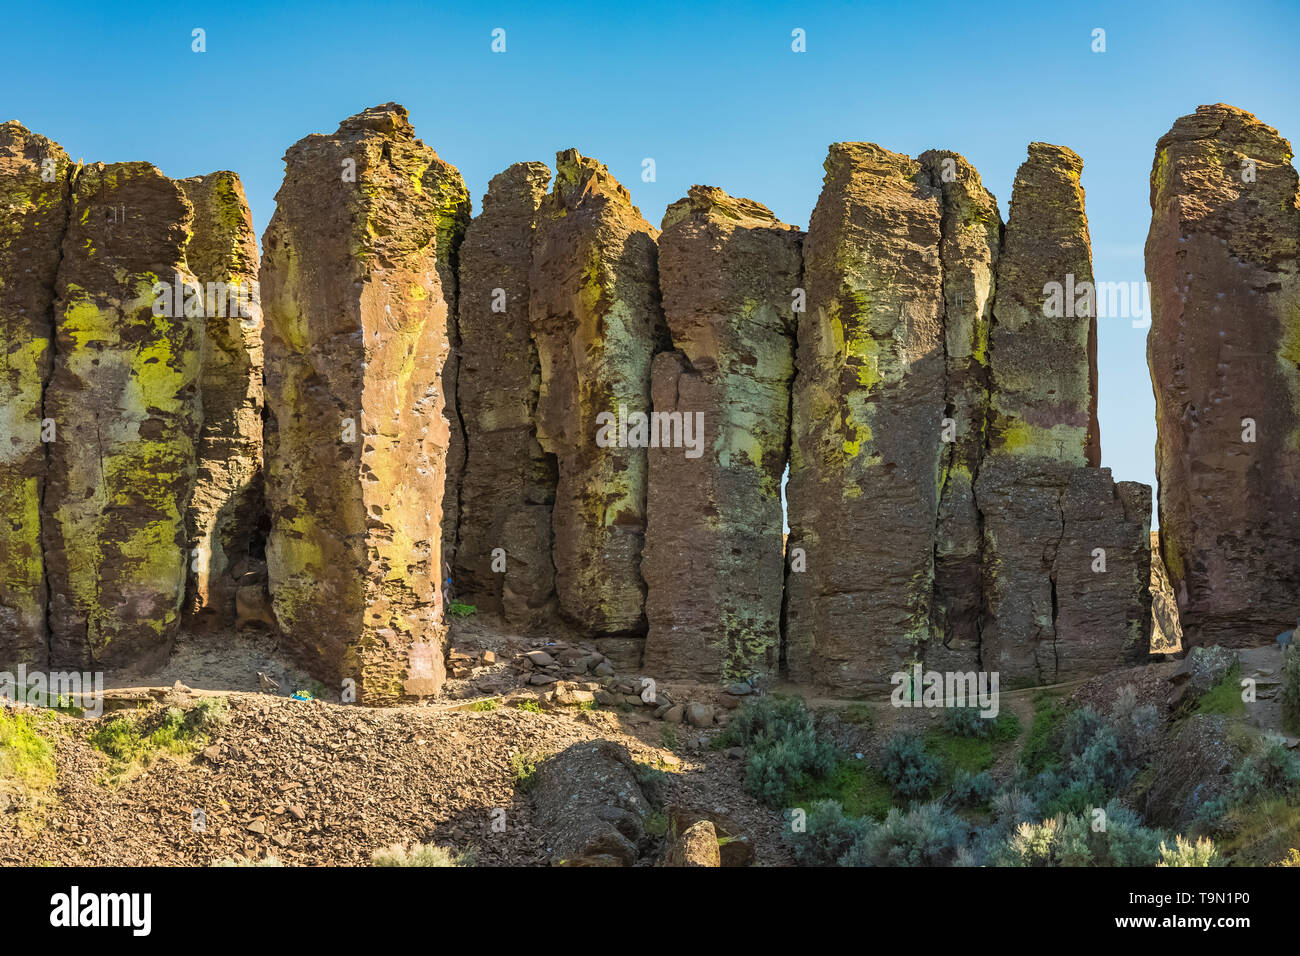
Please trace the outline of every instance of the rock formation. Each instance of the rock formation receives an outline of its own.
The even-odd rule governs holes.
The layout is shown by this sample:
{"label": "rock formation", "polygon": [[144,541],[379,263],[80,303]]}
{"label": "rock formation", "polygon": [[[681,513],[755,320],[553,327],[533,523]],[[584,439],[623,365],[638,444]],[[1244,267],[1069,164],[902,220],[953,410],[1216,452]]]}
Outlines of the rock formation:
{"label": "rock formation", "polygon": [[1079,157],[1066,148],[1034,143],[1016,176],[1009,220],[997,266],[994,320],[990,337],[990,407],[987,449],[974,487],[984,533],[984,613],[980,656],[983,669],[1000,672],[1003,687],[1043,684],[1096,673],[1146,656],[1150,623],[1149,564],[1150,488],[1133,482],[1113,483],[1108,469],[1100,468],[1100,439],[1096,416],[1096,308]]}
{"label": "rock formation", "polygon": [[186,263],[203,289],[206,327],[201,376],[202,427],[197,448],[197,478],[187,517],[187,540],[190,550],[187,610],[194,623],[227,626],[234,621],[236,592],[244,575],[264,580],[251,566],[262,564],[260,523],[264,509],[261,468],[263,385],[262,321],[258,277],[258,250],[249,207],[239,178],[233,172],[219,172],[178,182],[194,210],[192,234],[186,249]]}
{"label": "rock formation", "polygon": [[556,457],[558,478],[553,516],[553,555],[560,612],[575,626],[592,635],[625,635],[644,631],[644,587],[639,568],[645,525],[647,450],[629,419],[650,412],[651,357],[667,345],[658,289],[656,230],[643,219],[626,191],[601,164],[570,149],[557,155],[554,188],[542,204],[534,241],[530,288],[530,327],[541,364],[536,433],[544,451]]}
{"label": "rock formation", "polygon": [[921,655],[930,633],[934,563],[933,533],[939,502],[942,420],[945,416],[944,295],[940,259],[942,197],[916,161],[865,142],[833,144],[825,164],[827,176],[804,242],[808,313],[800,316],[793,401],[788,509],[786,650],[789,678],[854,691],[888,686],[890,675]]}
{"label": "rock formation", "polygon": [[712,187],[694,186],[687,197],[667,208],[659,243],[659,270],[664,312],[675,350],[654,358],[646,546],[640,571],[648,586],[646,608],[649,623],[643,669],[656,677],[712,680],[774,674],[778,667],[783,568],[781,486],[787,455],[796,298],[801,295],[800,231],[778,221],[766,207]]}
{"label": "rock formation", "polygon": [[1178,119],[1158,143],[1151,175],[1152,222],[1146,245],[1146,271],[1151,287],[1152,323],[1148,338],[1148,357],[1156,402],[1161,552],[1180,611],[1185,646],[1265,644],[1300,617],[1300,265],[1300,199],[1290,143],[1246,111],[1218,103]]}
{"label": "rock formation", "polygon": [[42,441],[43,395],[52,367],[52,340],[54,332],[54,288],[68,216],[73,171],[66,154],[55,142],[31,133],[15,121],[0,124],[0,292],[0,348],[5,352],[0,367],[0,670],[13,671],[20,663],[39,670],[47,664],[46,587],[40,512],[46,477],[46,444]]}
{"label": "rock formation", "polygon": [[354,678],[362,702],[393,702],[404,696],[437,693],[443,677],[440,559],[443,482],[449,430],[443,411],[440,371],[448,352],[447,309],[438,268],[438,228],[447,210],[438,190],[445,174],[434,152],[415,137],[404,108],[390,103],[348,118],[333,135],[310,135],[289,149],[277,208],[264,238],[262,285],[266,324],[266,490],[271,523],[267,554],[275,616],[295,647],[312,655],[336,677]]}
{"label": "rock formation", "polygon": [[54,367],[44,398],[45,414],[57,427],[57,441],[51,442],[41,525],[50,587],[51,666],[66,667],[135,663],[167,652],[179,621],[189,554],[184,515],[196,479],[196,450],[202,417],[200,386],[204,333],[203,304],[184,256],[194,213],[179,185],[145,162],[87,166],[77,173],[56,287]]}
{"label": "rock formation", "polygon": [[537,218],[551,171],[542,163],[519,163],[492,179],[481,212],[470,226],[460,250],[460,290],[459,323],[461,354],[458,385],[461,413],[471,440],[460,492],[459,540],[453,577],[458,598],[502,615],[510,623],[527,627],[542,622],[554,604],[554,567],[551,556],[551,516],[555,493],[554,458],[543,453],[534,428],[540,379],[538,354],[529,332],[529,277]]}

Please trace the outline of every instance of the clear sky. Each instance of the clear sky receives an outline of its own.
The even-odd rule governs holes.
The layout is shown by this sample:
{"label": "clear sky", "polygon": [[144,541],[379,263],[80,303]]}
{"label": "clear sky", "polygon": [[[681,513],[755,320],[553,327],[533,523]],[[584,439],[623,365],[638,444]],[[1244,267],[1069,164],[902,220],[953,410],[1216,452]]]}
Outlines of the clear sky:
{"label": "clear sky", "polygon": [[[490,177],[515,161],[553,161],[555,151],[571,146],[608,164],[652,223],[695,182],[761,201],[786,221],[805,227],[820,188],[828,143],[863,139],[914,156],[928,148],[954,148],[975,164],[1006,217],[1014,174],[1032,140],[1068,145],[1082,156],[1097,279],[1141,282],[1149,211],[1148,179],[1155,142],[1177,118],[1203,103],[1226,102],[1249,110],[1293,140],[1300,135],[1300,0],[1145,3],[774,3],[651,2],[419,3],[116,3],[9,4],[0,49],[0,120],[15,118],[86,161],[148,160],[175,178],[232,168],[243,178],[260,234],[270,217],[287,147],[308,133],[333,131],[340,120],[371,105],[394,100],[408,107],[418,135],[463,172],[477,208]],[[1108,319],[1100,327],[1100,407],[1103,461],[1120,478],[1153,483],[1153,398],[1145,363],[1145,334],[1127,319]],[[207,53],[191,52],[193,29],[205,29]],[[506,53],[491,52],[493,29],[506,30]],[[655,159],[656,182],[642,182],[642,160]],[[795,28],[806,31],[806,53],[790,49]],[[1106,52],[1091,51],[1096,28],[1105,29]]]}

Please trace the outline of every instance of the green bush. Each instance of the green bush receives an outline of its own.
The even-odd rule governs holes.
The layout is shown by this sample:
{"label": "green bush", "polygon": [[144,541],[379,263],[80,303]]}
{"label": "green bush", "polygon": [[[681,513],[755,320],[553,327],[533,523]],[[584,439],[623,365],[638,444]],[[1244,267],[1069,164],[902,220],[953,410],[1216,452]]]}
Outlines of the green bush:
{"label": "green bush", "polygon": [[942,773],[942,763],[927,753],[920,737],[909,732],[899,732],[887,739],[880,769],[882,774],[898,795],[908,798],[927,796],[938,781]]}
{"label": "green bush", "polygon": [[944,730],[951,734],[964,737],[986,738],[991,736],[994,721],[982,716],[979,707],[951,707],[945,709],[942,723]]}
{"label": "green bush", "polygon": [[946,866],[952,864],[968,842],[970,831],[969,825],[949,809],[936,802],[914,804],[906,813],[894,807],[882,823],[869,825],[867,830],[840,859],[841,866]]}
{"label": "green bush", "polygon": [[1208,867],[1224,865],[1212,840],[1204,837],[1198,838],[1195,845],[1178,834],[1173,848],[1168,848],[1163,841],[1159,848],[1160,860],[1156,865],[1160,867]]}
{"label": "green bush", "polygon": [[974,775],[967,770],[958,770],[954,778],[950,791],[953,800],[958,806],[970,808],[984,806],[988,804],[996,792],[996,785],[987,770]]}
{"label": "green bush", "polygon": [[1142,826],[1137,815],[1113,801],[1105,809],[1104,819],[1091,807],[1081,813],[1059,814],[1041,821],[1020,823],[1003,845],[993,852],[993,862],[998,865],[1016,867],[1118,867],[1153,866],[1160,857],[1165,834],[1160,831]]}
{"label": "green bush", "polygon": [[421,844],[417,843],[408,847],[401,844],[394,844],[386,848],[374,851],[371,860],[373,866],[380,867],[464,867],[473,866],[476,861],[476,853],[472,850],[458,853],[449,848],[430,844]]}
{"label": "green bush", "polygon": [[1288,648],[1283,661],[1282,673],[1284,684],[1281,696],[1282,717],[1283,727],[1291,734],[1300,735],[1300,647],[1293,646]]}
{"label": "green bush", "polygon": [[747,750],[744,786],[746,790],[770,807],[785,806],[787,792],[810,778],[825,778],[837,764],[837,754],[834,747],[817,733],[813,720],[802,701],[796,698],[760,697],[747,701],[735,714],[724,732],[718,736],[722,746],[743,746]]}
{"label": "green bush", "polygon": [[798,864],[808,866],[835,866],[844,855],[869,829],[870,822],[862,818],[846,816],[840,803],[832,800],[818,800],[813,803],[805,815],[803,833],[793,828],[797,808],[787,811],[788,826],[782,837],[790,848]]}

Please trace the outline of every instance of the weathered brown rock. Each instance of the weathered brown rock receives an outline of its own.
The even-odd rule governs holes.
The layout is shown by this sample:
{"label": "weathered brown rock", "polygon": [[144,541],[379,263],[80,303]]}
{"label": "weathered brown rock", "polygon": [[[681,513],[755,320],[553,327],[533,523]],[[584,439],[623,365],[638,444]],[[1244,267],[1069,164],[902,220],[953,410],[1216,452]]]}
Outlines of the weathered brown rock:
{"label": "weathered brown rock", "polygon": [[1177,605],[1159,549],[1159,532],[1152,532],[1150,536],[1151,556],[1151,577],[1150,588],[1152,603],[1151,652],[1166,654],[1182,651],[1182,632]]}
{"label": "weathered brown rock", "polygon": [[580,629],[599,636],[644,631],[644,587],[639,568],[645,525],[646,447],[630,447],[621,428],[604,428],[614,443],[603,446],[596,439],[607,417],[649,412],[651,357],[667,345],[658,289],[656,231],[641,216],[627,192],[601,164],[570,150],[557,154],[554,188],[542,204],[534,242],[530,289],[530,328],[538,350],[541,377],[537,413],[537,437],[543,449],[557,459],[558,477],[553,518],[556,589],[561,613]]}
{"label": "weathered brown rock", "polygon": [[554,567],[551,556],[551,516],[555,492],[554,459],[541,450],[534,425],[540,379],[539,359],[528,328],[529,276],[538,211],[551,175],[542,163],[519,163],[492,179],[480,215],[471,223],[460,251],[460,316],[461,358],[458,387],[461,411],[468,436],[468,457],[461,485],[459,535],[454,578],[458,599],[504,615],[507,621],[524,627],[539,624],[554,606]]}
{"label": "weathered brown rock", "polygon": [[658,354],[653,363],[653,446],[649,452],[648,524],[641,573],[648,586],[646,608],[649,625],[643,667],[658,677],[703,680],[771,675],[778,667],[783,570],[781,485],[787,454],[795,324],[794,296],[801,283],[800,231],[778,221],[766,207],[711,187],[693,186],[688,197],[668,207],[659,244],[664,313],[676,351]]}
{"label": "weathered brown rock", "polygon": [[267,552],[275,616],[295,647],[319,660],[336,677],[355,678],[362,702],[392,702],[404,696],[437,693],[442,681],[443,604],[439,580],[442,506],[448,431],[439,376],[448,351],[447,312],[437,265],[438,230],[445,208],[436,186],[442,175],[435,153],[416,138],[404,108],[387,103],[345,120],[334,135],[311,135],[288,150],[286,175],[263,245],[262,291],[266,322],[267,494],[271,523]]}
{"label": "weathered brown rock", "polygon": [[[1150,488],[1131,482],[1113,483],[1109,470],[1097,467],[1100,453],[1096,414],[1096,297],[1090,297],[1091,260],[1078,157],[1064,148],[1031,143],[1028,160],[1018,171],[997,277],[989,360],[991,389],[988,446],[973,487],[983,529],[983,587],[985,603],[980,652],[982,669],[999,672],[1003,687],[1028,686],[1095,674],[1146,658],[1150,623],[1149,564]],[[1064,310],[1074,307],[1076,315],[1056,314],[1044,303],[1053,282],[1059,284]]]}
{"label": "weathered brown rock", "polygon": [[32,669],[46,668],[47,651],[45,566],[41,543],[41,503],[46,477],[46,444],[42,441],[43,391],[51,372],[54,325],[54,287],[69,210],[73,170],[66,154],[59,145],[11,121],[0,124],[0,351],[4,352],[0,367],[0,663],[0,668],[12,671],[21,663]]}
{"label": "weathered brown rock", "polygon": [[786,633],[788,674],[793,680],[822,682],[849,693],[889,686],[890,675],[919,657],[930,633],[934,560],[933,536],[940,495],[941,421],[945,416],[944,296],[940,256],[942,197],[918,162],[869,143],[835,143],[825,164],[827,175],[804,245],[808,311],[799,321],[790,464]]}
{"label": "weathered brown rock", "polygon": [[203,288],[206,326],[201,379],[202,429],[197,446],[197,478],[187,514],[187,538],[191,552],[188,573],[186,611],[194,625],[230,626],[235,620],[236,592],[251,563],[263,559],[260,524],[264,510],[261,468],[263,385],[262,319],[258,279],[258,250],[249,207],[238,175],[224,171],[178,182],[194,210],[192,234],[186,249],[187,265]]}
{"label": "weathered brown rock", "polygon": [[935,531],[935,564],[934,635],[924,654],[927,667],[940,670],[971,670],[978,663],[981,617],[983,610],[982,577],[983,546],[981,521],[973,490],[984,453],[989,396],[988,351],[994,292],[994,278],[1000,248],[1002,223],[996,200],[983,186],[977,171],[958,153],[932,149],[919,157],[931,184],[942,192],[940,257],[943,278],[946,418],[950,421],[943,438],[939,513]]}
{"label": "weathered brown rock", "polygon": [[1266,643],[1300,617],[1300,265],[1300,199],[1290,143],[1249,113],[1219,103],[1178,119],[1157,145],[1151,177],[1152,223],[1146,246],[1146,266],[1153,304],[1147,352],[1156,400],[1161,552],[1179,608],[1185,644],[1239,646]]}
{"label": "weathered brown rock", "polygon": [[709,820],[700,820],[686,829],[676,838],[665,859],[663,865],[669,867],[718,867],[722,866],[717,833]]}
{"label": "weathered brown rock", "polygon": [[532,796],[535,824],[541,829],[552,864],[571,866],[627,866],[637,862],[646,836],[644,822],[650,809],[636,778],[634,764],[625,747],[605,739],[575,744],[542,762],[537,768]]}
{"label": "weathered brown rock", "polygon": [[[1031,142],[1027,159],[1017,172],[1002,251],[997,263],[995,318],[990,337],[992,389],[988,441],[990,452],[1048,458],[1079,466],[1100,464],[1100,435],[1097,419],[1096,299],[1085,294],[1093,281],[1089,234],[1080,179],[1083,161],[1068,148]],[[1060,297],[1049,297],[1048,284],[1059,286]]]}
{"label": "weathered brown rock", "polygon": [[193,211],[180,187],[146,162],[86,166],[76,175],[70,219],[57,280],[55,366],[43,400],[45,415],[57,424],[57,440],[49,444],[49,467],[42,512],[42,530],[50,591],[51,666],[70,667],[140,662],[167,652],[179,621],[189,554],[184,515],[195,481],[197,443],[202,413],[200,391],[204,331],[201,296],[189,295],[195,281],[184,260]]}

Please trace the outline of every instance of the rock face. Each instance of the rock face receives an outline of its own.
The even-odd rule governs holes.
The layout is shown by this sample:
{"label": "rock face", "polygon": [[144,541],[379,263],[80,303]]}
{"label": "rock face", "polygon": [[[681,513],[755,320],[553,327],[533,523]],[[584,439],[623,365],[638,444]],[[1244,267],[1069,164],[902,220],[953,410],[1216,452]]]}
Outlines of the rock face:
{"label": "rock face", "polygon": [[[627,418],[650,411],[651,358],[667,345],[658,289],[656,233],[632,204],[628,193],[600,163],[570,150],[557,154],[555,185],[541,206],[534,242],[530,287],[530,327],[539,355],[540,381],[536,433],[543,451],[556,457],[558,475],[553,520],[556,588],[561,615],[592,635],[617,635],[644,631],[644,586],[639,569],[645,526],[647,456]],[[613,426],[607,416],[622,416]]]}
{"label": "rock face", "polygon": [[541,623],[554,608],[554,567],[551,556],[551,516],[555,493],[554,458],[543,453],[534,428],[540,379],[538,354],[529,332],[529,277],[538,212],[550,178],[550,170],[542,163],[519,163],[492,179],[481,211],[470,226],[460,250],[460,291],[459,326],[462,348],[458,387],[461,411],[471,440],[460,492],[459,540],[454,575],[458,598],[503,615],[508,622],[525,627]]}
{"label": "rock face", "polygon": [[781,486],[787,455],[795,324],[794,297],[801,284],[800,231],[778,221],[766,207],[712,187],[694,186],[686,198],[668,207],[659,242],[663,308],[675,350],[654,358],[652,392],[654,415],[649,465],[647,540],[641,570],[648,587],[646,606],[649,625],[643,669],[659,677],[710,680],[772,675],[778,669],[783,568]]}
{"label": "rock face", "polygon": [[944,301],[945,390],[947,431],[941,435],[940,503],[935,535],[934,635],[925,652],[926,665],[938,669],[970,670],[978,663],[983,605],[982,584],[983,543],[981,519],[973,491],[984,453],[989,399],[988,354],[996,269],[1003,225],[995,198],[983,186],[978,173],[961,155],[949,151],[931,150],[918,157],[932,186],[942,194],[940,256]]}
{"label": "rock face", "polygon": [[201,376],[202,427],[197,448],[197,478],[187,517],[187,540],[190,550],[186,610],[192,624],[227,626],[235,621],[236,592],[244,575],[258,576],[249,567],[260,567],[264,558],[260,525],[264,507],[261,467],[262,455],[263,357],[257,245],[250,212],[239,177],[224,171],[179,182],[194,211],[192,234],[186,250],[186,263],[204,290],[206,327]]}
{"label": "rock face", "polygon": [[31,133],[15,121],[0,124],[0,307],[0,347],[5,355],[0,363],[0,648],[5,669],[12,672],[21,663],[32,669],[44,669],[47,663],[46,588],[40,512],[46,477],[46,444],[42,442],[43,393],[52,368],[52,340],[54,333],[54,287],[68,215],[73,172],[66,154],[55,142]]}
{"label": "rock face", "polygon": [[1245,646],[1266,643],[1300,617],[1300,266],[1300,201],[1291,145],[1275,131],[1240,109],[1218,103],[1181,118],[1158,142],[1151,177],[1152,224],[1146,245],[1146,268],[1152,296],[1152,324],[1148,337],[1148,356],[1157,409],[1156,465],[1160,491],[1160,547],[1180,613],[1185,645]]}
{"label": "rock face", "polygon": [[869,143],[833,144],[825,164],[827,176],[804,243],[808,310],[799,320],[788,503],[786,649],[789,678],[850,690],[888,686],[890,675],[920,655],[930,632],[934,562],[933,532],[940,497],[941,421],[945,416],[944,295],[940,259],[942,195],[927,183],[920,163]]}
{"label": "rock face", "polygon": [[986,453],[974,488],[984,536],[983,568],[985,605],[980,658],[983,669],[999,672],[1003,687],[1042,684],[1100,672],[1145,658],[1149,637],[1149,488],[1135,483],[1113,483],[1108,469],[1099,468],[1100,439],[1096,421],[1096,300],[1090,297],[1091,257],[1078,156],[1062,147],[1031,143],[1028,158],[1018,171],[996,279],[995,319],[990,338],[990,410]]}
{"label": "rock face", "polygon": [[579,866],[627,866],[637,862],[645,836],[644,820],[651,810],[637,781],[633,761],[623,746],[606,740],[575,744],[539,765],[532,797],[536,824],[541,828],[554,865]]}
{"label": "rock face", "polygon": [[54,367],[44,398],[45,415],[56,423],[57,440],[49,444],[49,466],[42,512],[42,530],[50,591],[49,607],[51,666],[72,667],[140,662],[166,652],[179,621],[188,561],[185,514],[196,479],[196,448],[202,417],[200,390],[204,333],[201,297],[185,294],[195,281],[184,256],[194,213],[181,188],[146,162],[87,166],[77,173],[56,287]]}
{"label": "rock face", "polygon": [[440,566],[442,502],[448,433],[439,376],[448,351],[447,310],[437,264],[439,224],[446,208],[437,189],[442,172],[433,151],[415,138],[404,108],[388,103],[347,119],[333,135],[311,135],[288,150],[286,177],[263,243],[263,303],[265,311],[268,421],[266,427],[267,497],[271,523],[267,554],[275,616],[292,643],[339,677],[354,677],[362,702],[384,702],[438,692],[443,678]]}

